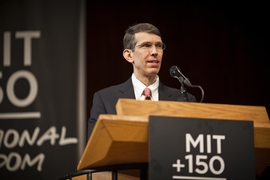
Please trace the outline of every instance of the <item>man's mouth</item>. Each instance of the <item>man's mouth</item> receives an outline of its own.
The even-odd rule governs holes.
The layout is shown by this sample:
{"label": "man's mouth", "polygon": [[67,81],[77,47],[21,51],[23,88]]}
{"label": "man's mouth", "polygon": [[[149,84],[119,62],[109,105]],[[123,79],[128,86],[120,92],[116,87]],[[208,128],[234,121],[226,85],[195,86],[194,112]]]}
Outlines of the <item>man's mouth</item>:
{"label": "man's mouth", "polygon": [[158,64],[160,62],[157,60],[148,60],[147,63],[153,63]]}

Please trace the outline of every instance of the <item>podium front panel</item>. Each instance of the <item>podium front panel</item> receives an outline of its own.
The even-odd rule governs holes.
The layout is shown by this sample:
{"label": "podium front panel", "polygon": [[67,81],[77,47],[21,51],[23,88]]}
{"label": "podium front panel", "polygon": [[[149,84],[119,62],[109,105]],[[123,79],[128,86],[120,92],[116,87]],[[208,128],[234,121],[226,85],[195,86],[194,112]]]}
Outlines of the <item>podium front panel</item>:
{"label": "podium front panel", "polygon": [[149,116],[149,174],[150,180],[163,179],[192,179],[200,180],[204,179],[219,180],[227,180],[236,179],[255,180],[254,139],[253,121],[237,120],[233,121],[193,118],[184,118],[157,116]]}

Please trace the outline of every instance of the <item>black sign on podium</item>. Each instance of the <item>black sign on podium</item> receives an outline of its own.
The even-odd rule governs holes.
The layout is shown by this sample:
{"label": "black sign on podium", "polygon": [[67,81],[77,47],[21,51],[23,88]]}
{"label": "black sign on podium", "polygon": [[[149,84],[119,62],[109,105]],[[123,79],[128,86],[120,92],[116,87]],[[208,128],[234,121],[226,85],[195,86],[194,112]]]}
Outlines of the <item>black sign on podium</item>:
{"label": "black sign on podium", "polygon": [[150,116],[149,121],[149,174],[150,180],[165,179],[170,180],[233,180],[237,179],[246,180],[255,180],[255,168],[254,145],[254,134],[253,121],[225,120],[202,119],[192,118],[160,117],[161,116]]}

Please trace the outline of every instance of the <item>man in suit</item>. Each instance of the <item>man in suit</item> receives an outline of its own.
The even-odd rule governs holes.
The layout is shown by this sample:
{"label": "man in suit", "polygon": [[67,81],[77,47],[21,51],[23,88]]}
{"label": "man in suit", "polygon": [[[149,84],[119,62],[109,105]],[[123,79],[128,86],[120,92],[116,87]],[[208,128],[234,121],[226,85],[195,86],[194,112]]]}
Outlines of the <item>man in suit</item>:
{"label": "man in suit", "polygon": [[[165,45],[162,41],[159,29],[153,25],[148,23],[140,23],[128,28],[123,39],[123,47],[124,45],[123,55],[126,60],[133,65],[133,73],[129,79],[124,83],[103,89],[95,93],[93,99],[93,103],[90,114],[90,117],[88,121],[88,136],[90,137],[95,124],[100,114],[116,114],[115,106],[119,98],[130,98],[140,100],[144,100],[145,96],[143,92],[145,88],[149,88],[151,91],[151,95],[150,99],[154,101],[162,100],[173,101],[184,101],[183,95],[180,90],[163,85],[160,81],[158,75],[161,65]],[[192,95],[188,93],[188,101],[196,102],[196,98]]]}

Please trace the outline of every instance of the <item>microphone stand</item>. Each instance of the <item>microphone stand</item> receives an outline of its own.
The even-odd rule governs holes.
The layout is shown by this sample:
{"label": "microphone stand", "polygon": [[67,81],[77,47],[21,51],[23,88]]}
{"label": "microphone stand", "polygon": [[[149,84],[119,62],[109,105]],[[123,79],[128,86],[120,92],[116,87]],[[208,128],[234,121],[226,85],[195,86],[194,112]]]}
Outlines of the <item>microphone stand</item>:
{"label": "microphone stand", "polygon": [[183,94],[184,102],[188,102],[187,90],[186,89],[183,77],[178,77],[180,78],[177,78],[181,84],[180,92]]}
{"label": "microphone stand", "polygon": [[186,78],[183,82],[183,84],[187,85],[188,87],[192,87],[199,88],[200,89],[202,94],[200,102],[202,102],[204,98],[204,91],[202,87],[198,85],[192,85],[190,81]]}
{"label": "microphone stand", "polygon": [[187,78],[185,79],[182,77],[178,77],[180,78],[177,78],[181,84],[180,92],[182,93],[184,98],[184,102],[188,102],[187,90],[186,89],[185,85],[189,87],[195,87],[200,89],[202,94],[202,96],[200,102],[202,102],[204,98],[204,91],[202,87],[198,85],[192,85],[188,79]]}
{"label": "microphone stand", "polygon": [[189,87],[195,87],[200,89],[202,94],[200,102],[202,102],[204,98],[204,91],[202,87],[198,85],[192,85],[190,81],[181,73],[180,69],[176,66],[172,66],[170,69],[170,75],[174,78],[178,79],[178,80],[181,84],[180,92],[183,94],[184,100],[185,102],[189,102],[188,101],[187,91],[185,85]]}

